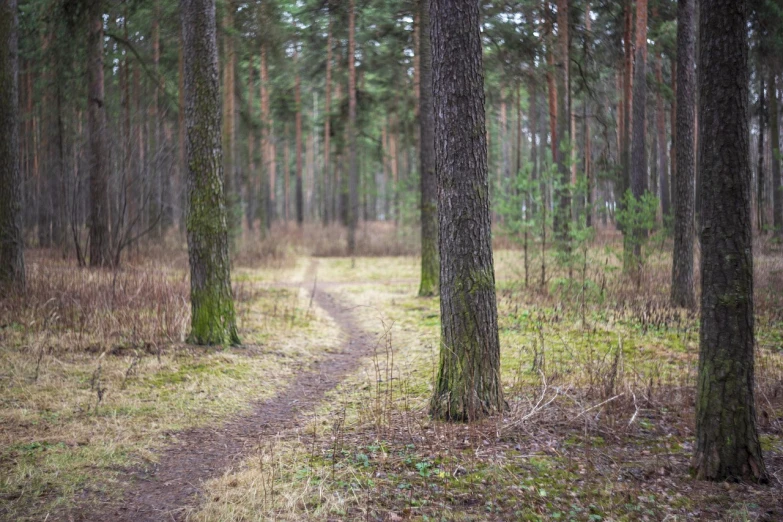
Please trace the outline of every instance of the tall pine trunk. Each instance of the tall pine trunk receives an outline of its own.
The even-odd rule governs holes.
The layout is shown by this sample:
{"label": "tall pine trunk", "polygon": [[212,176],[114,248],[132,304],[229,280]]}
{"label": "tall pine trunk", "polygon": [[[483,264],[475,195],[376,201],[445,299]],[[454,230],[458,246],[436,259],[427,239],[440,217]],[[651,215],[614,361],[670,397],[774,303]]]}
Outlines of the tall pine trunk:
{"label": "tall pine trunk", "polygon": [[236,55],[234,47],[233,26],[233,5],[230,0],[226,2],[225,15],[223,19],[224,70],[223,89],[224,98],[223,105],[223,135],[222,140],[224,160],[224,189],[229,236],[233,246],[237,236],[240,232],[238,192],[239,185],[236,178],[236,108],[235,99],[236,79],[235,75],[236,63]]}
{"label": "tall pine trunk", "polygon": [[657,144],[656,158],[659,178],[659,184],[661,203],[661,209],[664,219],[670,215],[671,211],[669,188],[668,163],[666,140],[666,116],[662,93],[663,80],[662,65],[662,53],[659,52],[656,57],[656,80],[658,84],[656,95],[656,122]]}
{"label": "tall pine trunk", "polygon": [[623,84],[623,96],[621,142],[621,167],[622,171],[618,188],[618,197],[622,200],[631,183],[631,150],[631,142],[630,138],[632,117],[631,118],[632,104],[633,64],[633,44],[632,40],[633,18],[633,0],[626,0],[624,10],[624,28],[623,39],[624,51]]}
{"label": "tall pine trunk", "polygon": [[[275,195],[275,157],[271,135],[272,124],[270,116],[270,99],[269,78],[267,58],[267,44],[262,41],[260,52],[260,71],[261,125],[261,160],[263,181],[262,188],[265,194],[262,213],[266,229],[268,230],[274,217],[276,200]],[[262,234],[264,231],[262,226]]]}
{"label": "tall pine trunk", "polygon": [[91,0],[89,12],[88,60],[88,119],[90,159],[89,169],[90,214],[89,221],[90,265],[99,267],[112,265],[111,240],[109,226],[109,193],[108,188],[109,152],[106,133],[106,117],[104,99],[104,60],[103,55],[104,41],[102,4],[100,0]]}
{"label": "tall pine trunk", "polygon": [[[647,178],[646,121],[646,105],[647,89],[646,74],[647,50],[647,0],[637,0],[635,59],[633,95],[633,121],[631,155],[631,191],[635,200],[639,202],[648,189]],[[632,238],[630,244],[632,251],[625,254],[626,268],[636,273],[640,270],[641,256],[641,246],[647,231],[639,224],[634,230],[628,231]],[[630,243],[626,242],[626,248]]]}
{"label": "tall pine trunk", "polygon": [[150,123],[152,127],[150,149],[151,156],[149,221],[152,227],[152,235],[159,238],[162,234],[164,217],[163,204],[164,199],[163,188],[164,178],[161,159],[162,123],[159,104],[159,95],[160,81],[159,72],[160,50],[160,28],[159,23],[160,11],[159,0],[155,0],[153,5],[152,40],[153,55],[152,60],[153,72],[152,99],[149,107],[150,117]]}
{"label": "tall pine trunk", "polygon": [[[248,170],[245,181],[246,201],[245,214],[248,230],[252,232],[254,228],[254,223],[256,215],[257,203],[257,176],[255,160],[255,153],[256,137],[255,126],[251,123],[248,127],[247,143],[248,163]],[[254,80],[254,61],[251,59],[248,64],[248,86],[247,90],[248,102],[248,112],[252,117],[255,113],[254,108],[254,95],[256,86]]]}
{"label": "tall pine trunk", "polygon": [[[591,132],[588,106],[590,98],[586,96],[584,102],[583,126],[584,144],[584,172],[586,183],[586,208],[585,223],[588,228],[593,226],[595,210],[594,208],[595,198],[595,182],[592,164],[592,149]],[[592,43],[592,20],[591,16],[590,1],[585,4],[585,15],[584,15],[586,35],[585,34],[584,55],[585,66],[589,68]]]}
{"label": "tall pine trunk", "polygon": [[693,274],[693,262],[695,182],[694,133],[695,93],[695,0],[678,0],[677,58],[676,73],[676,123],[672,126],[676,130],[675,153],[676,158],[675,191],[675,214],[671,301],[673,305],[688,308],[696,307]]}
{"label": "tall pine trunk", "polygon": [[178,108],[179,112],[178,117],[178,171],[177,190],[175,191],[179,196],[178,200],[174,202],[178,210],[177,215],[180,232],[184,231],[184,215],[185,199],[181,196],[182,188],[185,183],[187,168],[185,160],[185,112],[184,89],[184,47],[182,30],[180,27],[179,44],[179,61]]}
{"label": "tall pine trunk", "polygon": [[186,159],[188,167],[188,199],[187,230],[191,280],[191,330],[189,341],[196,344],[239,344],[230,278],[227,220],[223,183],[223,163],[221,141],[221,114],[215,10],[215,0],[181,0],[180,4],[183,28],[184,53],[186,129]]}
{"label": "tall pine trunk", "polygon": [[751,183],[748,118],[748,2],[744,0],[701,0],[700,20],[699,89],[699,179],[702,197],[701,262],[702,284],[699,365],[696,408],[696,439],[693,471],[698,479],[768,481],[757,432],[754,393],[754,326]]}
{"label": "tall pine trunk", "polygon": [[557,152],[556,161],[559,175],[555,193],[557,204],[553,217],[553,227],[556,241],[560,250],[566,252],[570,252],[570,239],[569,234],[571,214],[570,181],[571,183],[570,169],[566,159],[570,157],[570,149],[569,128],[571,123],[569,92],[569,38],[568,33],[569,21],[568,13],[569,5],[568,0],[557,0],[557,21],[558,33],[555,57],[555,70],[557,97],[557,139],[552,141]]}
{"label": "tall pine trunk", "polygon": [[356,242],[355,238],[358,219],[358,181],[356,132],[357,102],[356,94],[355,39],[355,0],[350,0],[348,14],[349,18],[348,63],[348,94],[349,102],[348,141],[349,155],[348,190],[349,188],[347,215],[348,238],[347,242],[348,254],[352,256],[355,252]]}
{"label": "tall pine trunk", "polygon": [[502,411],[504,403],[500,377],[500,360],[494,270],[492,253],[483,74],[479,4],[473,0],[431,0],[431,18],[433,101],[435,129],[436,170],[439,178],[439,239],[441,259],[441,344],[438,376],[430,406],[433,416],[442,419],[470,421]]}
{"label": "tall pine trunk", "polygon": [[324,117],[324,130],[323,173],[324,184],[323,203],[324,207],[323,216],[324,225],[328,225],[335,217],[333,213],[332,196],[334,184],[332,177],[332,173],[330,153],[331,153],[330,133],[331,115],[332,51],[332,26],[331,13],[327,11],[328,21],[327,48],[326,61],[325,86]]}
{"label": "tall pine trunk", "polygon": [[[297,226],[302,227],[304,219],[304,204],[303,191],[302,168],[302,118],[301,95],[301,79],[298,70],[295,77],[295,105],[296,109],[295,120],[296,174],[295,199],[295,207]],[[298,53],[296,53],[295,60],[295,65],[298,69]]]}
{"label": "tall pine trunk", "polygon": [[16,0],[4,0],[0,6],[0,40],[3,44],[4,52],[0,53],[0,288],[5,289],[12,288],[23,290],[25,286],[25,273],[23,247],[22,214],[22,182],[19,159],[19,96],[18,73],[18,24]]}
{"label": "tall pine trunk", "polygon": [[774,59],[769,68],[769,111],[771,151],[771,174],[773,209],[773,224],[774,234],[777,238],[783,236],[783,193],[781,187],[780,127],[779,122],[777,88],[777,64]]}
{"label": "tall pine trunk", "polygon": [[[758,121],[759,129],[757,146],[758,144],[757,189],[757,226],[759,233],[763,233],[765,224],[764,199],[764,145],[765,141],[764,137],[766,124],[765,101],[765,83],[763,74],[759,74],[759,110]],[[761,70],[761,63],[759,63],[759,70]]]}
{"label": "tall pine trunk", "polygon": [[419,44],[420,66],[419,120],[420,126],[420,143],[421,209],[421,251],[422,259],[419,295],[424,296],[434,295],[438,292],[439,284],[438,223],[438,208],[437,204],[438,192],[435,163],[434,120],[432,92],[432,58],[430,34],[430,13],[429,0],[419,0],[420,33]]}

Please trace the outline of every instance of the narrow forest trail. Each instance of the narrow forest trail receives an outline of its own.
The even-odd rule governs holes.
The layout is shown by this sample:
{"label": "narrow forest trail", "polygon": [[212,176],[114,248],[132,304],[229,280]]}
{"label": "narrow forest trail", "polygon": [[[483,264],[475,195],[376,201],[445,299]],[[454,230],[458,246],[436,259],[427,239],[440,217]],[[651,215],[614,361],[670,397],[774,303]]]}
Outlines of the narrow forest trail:
{"label": "narrow forest trail", "polygon": [[353,370],[357,368],[362,356],[370,353],[374,337],[360,328],[351,309],[342,306],[328,290],[330,283],[316,283],[318,261],[313,259],[300,286],[312,293],[313,301],[330,315],[342,331],[345,340],[340,351],[327,352],[306,371],[301,373],[283,390],[273,398],[257,403],[251,411],[222,424],[186,430],[176,436],[176,443],[162,452],[157,463],[148,470],[134,469],[123,478],[119,497],[89,508],[77,504],[66,517],[66,520],[83,521],[153,522],[183,520],[187,511],[199,502],[203,483],[224,473],[235,463],[239,463],[258,444],[281,434],[292,431],[305,424],[304,414],[314,410],[327,392],[333,389]]}

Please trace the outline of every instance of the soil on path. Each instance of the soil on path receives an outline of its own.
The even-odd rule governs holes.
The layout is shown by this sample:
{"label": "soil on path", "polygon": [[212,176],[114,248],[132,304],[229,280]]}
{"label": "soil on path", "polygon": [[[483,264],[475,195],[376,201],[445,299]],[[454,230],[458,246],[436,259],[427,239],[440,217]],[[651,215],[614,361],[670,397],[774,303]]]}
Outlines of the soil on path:
{"label": "soil on path", "polygon": [[[66,520],[81,521],[154,522],[183,520],[189,508],[197,505],[203,493],[203,483],[222,474],[233,465],[240,462],[259,443],[296,428],[303,422],[302,415],[314,409],[323,398],[324,394],[335,387],[346,375],[356,368],[362,356],[370,353],[373,338],[358,327],[350,310],[343,307],[322,286],[314,287],[313,300],[334,319],[347,338],[340,351],[325,354],[306,371],[299,374],[286,388],[273,398],[257,403],[250,412],[217,426],[210,426],[187,430],[176,435],[177,443],[163,451],[158,462],[152,469],[132,471],[123,479],[121,498],[105,502],[93,508],[78,507],[66,516]],[[314,259],[309,268],[303,286],[314,280],[317,263]]]}

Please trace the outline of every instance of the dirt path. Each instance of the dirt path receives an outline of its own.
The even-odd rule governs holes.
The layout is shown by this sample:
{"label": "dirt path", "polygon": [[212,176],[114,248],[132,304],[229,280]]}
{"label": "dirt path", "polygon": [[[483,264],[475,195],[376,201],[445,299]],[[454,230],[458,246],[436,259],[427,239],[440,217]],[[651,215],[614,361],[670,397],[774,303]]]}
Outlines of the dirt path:
{"label": "dirt path", "polygon": [[[183,520],[188,507],[196,506],[201,495],[203,482],[219,476],[236,463],[240,462],[258,443],[295,428],[302,423],[302,414],[313,410],[323,398],[324,394],[335,387],[346,375],[357,367],[361,356],[370,353],[372,338],[358,327],[350,310],[342,308],[320,283],[315,292],[314,301],[334,319],[347,339],[340,351],[326,354],[307,371],[299,374],[288,387],[276,396],[255,405],[251,412],[220,425],[187,430],[177,435],[177,444],[165,449],[152,471],[132,471],[124,481],[122,499],[100,505],[89,512],[71,512],[66,520],[83,521],[153,522]],[[315,260],[311,263],[302,286],[311,290],[317,264]]]}

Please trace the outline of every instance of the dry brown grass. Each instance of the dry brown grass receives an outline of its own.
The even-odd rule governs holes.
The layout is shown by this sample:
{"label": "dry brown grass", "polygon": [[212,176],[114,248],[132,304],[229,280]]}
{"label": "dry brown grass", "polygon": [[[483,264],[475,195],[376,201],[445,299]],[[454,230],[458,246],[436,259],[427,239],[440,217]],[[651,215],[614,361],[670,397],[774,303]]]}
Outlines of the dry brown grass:
{"label": "dry brown grass", "polygon": [[[345,282],[353,275],[379,284],[335,287],[332,291],[355,312],[364,330],[377,334],[376,352],[312,415],[309,424],[274,441],[259,441],[257,452],[233,471],[209,484],[210,497],[191,517],[203,522],[255,520],[469,520],[774,520],[783,514],[777,503],[783,488],[783,357],[779,344],[783,326],[771,319],[777,311],[758,307],[760,348],[757,358],[757,401],[762,439],[773,478],[772,487],[726,486],[692,481],[687,473],[693,438],[693,407],[698,351],[698,325],[695,314],[668,307],[669,262],[664,254],[648,260],[641,291],[618,271],[608,271],[603,295],[580,301],[578,289],[556,288],[541,292],[518,285],[518,251],[496,251],[498,274],[503,380],[510,409],[505,415],[472,426],[431,422],[426,413],[436,369],[439,326],[437,299],[415,299],[416,282],[390,282],[372,277],[383,272],[384,260],[359,260],[355,269],[345,260],[322,261],[322,270]],[[757,281],[770,277],[777,260],[763,256],[757,257]],[[592,251],[591,279],[602,273],[603,248]]]}
{"label": "dry brown grass", "polygon": [[284,387],[297,372],[325,350],[334,349],[339,332],[326,314],[309,306],[309,293],[296,287],[266,287],[256,284],[297,273],[295,257],[291,268],[244,269],[244,279],[235,285],[240,335],[246,346],[234,349],[190,347],[181,342],[190,324],[187,275],[173,260],[170,266],[150,259],[112,271],[82,269],[30,252],[28,256],[28,290],[25,294],[0,298],[0,458],[0,520],[43,520],[50,511],[65,507],[85,488],[96,488],[111,496],[113,480],[124,468],[156,460],[155,450],[170,442],[177,430],[219,422],[251,406],[251,401],[271,396]]}

